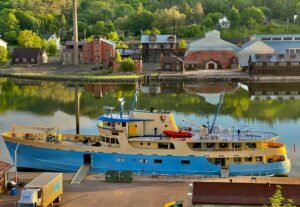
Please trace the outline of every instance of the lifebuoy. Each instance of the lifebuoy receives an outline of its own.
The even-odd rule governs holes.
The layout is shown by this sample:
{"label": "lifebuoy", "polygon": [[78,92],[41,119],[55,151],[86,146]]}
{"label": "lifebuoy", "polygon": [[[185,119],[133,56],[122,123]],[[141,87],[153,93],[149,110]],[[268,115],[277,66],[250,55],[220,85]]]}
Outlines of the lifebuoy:
{"label": "lifebuoy", "polygon": [[161,121],[165,121],[166,119],[166,115],[162,114],[160,117]]}

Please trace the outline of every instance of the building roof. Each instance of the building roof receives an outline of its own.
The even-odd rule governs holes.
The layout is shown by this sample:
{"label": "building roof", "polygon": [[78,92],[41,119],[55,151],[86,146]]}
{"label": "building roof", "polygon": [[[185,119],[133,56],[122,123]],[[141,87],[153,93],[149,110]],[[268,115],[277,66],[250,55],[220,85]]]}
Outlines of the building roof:
{"label": "building roof", "polygon": [[[66,41],[65,45],[68,46],[73,46],[74,45],[74,41],[73,40],[71,41]],[[78,45],[83,45],[87,43],[87,42],[83,40],[84,41],[78,41]]]}
{"label": "building roof", "polygon": [[[154,42],[149,40],[150,35],[142,35],[141,38],[141,43],[176,43],[176,35],[159,35],[155,34],[156,36],[156,41]],[[175,40],[174,41],[170,41],[169,38],[170,37],[174,37]]]}
{"label": "building roof", "polygon": [[213,51],[222,50],[235,51],[239,51],[240,48],[235,45],[221,39],[220,36],[220,32],[215,30],[214,31],[208,32],[204,38],[194,41],[189,44],[187,54],[188,52],[197,51]]}
{"label": "building roof", "polygon": [[256,35],[257,34],[253,35],[254,38],[259,39],[272,38],[270,39],[277,38],[300,38],[300,34],[268,34]]}
{"label": "building roof", "polygon": [[[194,182],[193,189],[192,204],[219,204],[242,205],[260,205],[260,206],[269,204],[269,198],[272,197],[276,190],[276,184],[272,184],[250,183],[231,183],[209,182]],[[293,205],[300,206],[300,185],[294,184],[280,184],[282,193],[284,198],[293,200]]]}
{"label": "building roof", "polygon": [[0,161],[0,175],[1,175],[9,170],[13,165]]}
{"label": "building roof", "polygon": [[41,49],[39,48],[14,48],[13,51],[12,57],[15,58],[29,58],[36,57],[42,53]]}
{"label": "building roof", "polygon": [[251,54],[272,54],[275,52],[273,48],[267,44],[260,40],[256,39],[249,41],[243,45],[242,45],[241,49],[238,53],[238,58],[240,66],[245,67],[243,66],[248,66],[248,61]]}
{"label": "building roof", "polygon": [[299,62],[300,60],[300,54],[289,54],[283,53],[285,54],[251,54],[251,56],[250,57],[252,62]]}

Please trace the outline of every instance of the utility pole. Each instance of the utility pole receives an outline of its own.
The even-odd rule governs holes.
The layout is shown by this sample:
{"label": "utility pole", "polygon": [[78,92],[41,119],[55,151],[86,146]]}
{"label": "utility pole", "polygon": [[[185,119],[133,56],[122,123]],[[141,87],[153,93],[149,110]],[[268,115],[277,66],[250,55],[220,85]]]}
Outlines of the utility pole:
{"label": "utility pole", "polygon": [[73,47],[74,45],[73,54],[73,63],[74,65],[78,65],[79,64],[78,55],[79,57],[78,46],[78,34],[77,17],[77,0],[73,0],[73,44],[74,42]]}

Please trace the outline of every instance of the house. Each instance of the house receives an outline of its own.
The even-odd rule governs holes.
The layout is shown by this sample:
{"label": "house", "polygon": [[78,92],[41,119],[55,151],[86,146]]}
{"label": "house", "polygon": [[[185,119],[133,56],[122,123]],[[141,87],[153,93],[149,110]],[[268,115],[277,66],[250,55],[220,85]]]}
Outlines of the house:
{"label": "house", "polygon": [[173,54],[175,54],[176,44],[176,35],[158,35],[154,33],[153,33],[149,35],[142,35],[141,39],[142,49],[142,53],[143,61],[146,62],[156,62],[156,63],[160,62],[160,59],[161,55],[165,56],[169,56]]}
{"label": "house", "polygon": [[54,40],[56,44],[56,48],[59,50],[61,49],[60,38],[58,35],[54,34],[44,34],[43,36],[42,34],[42,39],[45,39],[47,41],[47,45],[51,40]]}
{"label": "house", "polygon": [[300,75],[300,54],[290,54],[284,53],[286,54],[252,54],[249,58],[249,63],[248,70],[250,74],[259,74],[280,75]]}
{"label": "house", "polygon": [[0,46],[4,47],[7,51],[7,44],[9,44],[5,41],[1,39],[0,40]]}
{"label": "house", "polygon": [[15,48],[13,49],[12,58],[12,64],[38,64],[47,63],[48,61],[48,57],[45,51],[39,48]]}
{"label": "house", "polygon": [[194,41],[189,44],[186,52],[184,58],[185,70],[208,69],[233,69],[238,68],[238,62],[237,53],[240,49],[235,45],[225,41],[220,38],[220,32],[215,30],[210,32],[206,33],[204,38]]}
{"label": "house", "polygon": [[0,194],[4,193],[6,188],[8,181],[9,183],[8,176],[9,178],[8,173],[9,169],[13,166],[12,165],[4,162],[0,161]]}
{"label": "house", "polygon": [[111,65],[115,56],[116,51],[115,50],[115,44],[106,39],[102,36],[95,36],[92,41],[87,43],[83,45],[82,50],[83,58],[82,60],[84,64],[102,64]]}
{"label": "house", "polygon": [[218,26],[222,29],[226,29],[230,28],[230,20],[227,20],[229,19],[225,16],[220,18],[219,18],[218,22]]}
{"label": "house", "polygon": [[262,41],[273,48],[275,51],[275,53],[281,53],[296,54],[300,54],[300,34],[278,34],[276,35],[254,35],[250,38],[253,39],[257,39]]}
{"label": "house", "polygon": [[248,67],[248,61],[251,54],[272,54],[275,52],[274,48],[273,48],[262,41],[257,39],[255,39],[248,42],[243,45],[242,46],[240,50],[237,54],[238,58],[238,62],[241,68],[243,68],[247,69]]}
{"label": "house", "polygon": [[[62,60],[62,64],[67,64],[65,65],[72,64],[73,64],[73,60],[74,46],[74,41],[66,41],[65,46],[65,48],[63,50],[61,60]],[[84,44],[86,44],[86,41],[78,41],[78,53],[79,63],[82,63],[83,61],[83,56],[82,49]]]}
{"label": "house", "polygon": [[162,56],[161,61],[161,71],[167,71],[180,72],[184,72],[184,61],[180,58],[176,56]]}

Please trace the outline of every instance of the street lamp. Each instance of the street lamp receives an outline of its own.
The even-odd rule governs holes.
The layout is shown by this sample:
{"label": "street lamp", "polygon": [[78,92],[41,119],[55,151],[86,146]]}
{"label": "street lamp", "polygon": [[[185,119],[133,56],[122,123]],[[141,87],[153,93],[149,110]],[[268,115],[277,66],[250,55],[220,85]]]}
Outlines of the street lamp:
{"label": "street lamp", "polygon": [[20,143],[18,143],[15,149],[14,155],[15,163],[15,169],[16,167],[15,175],[15,179],[16,185],[18,183],[17,170],[17,151]]}

